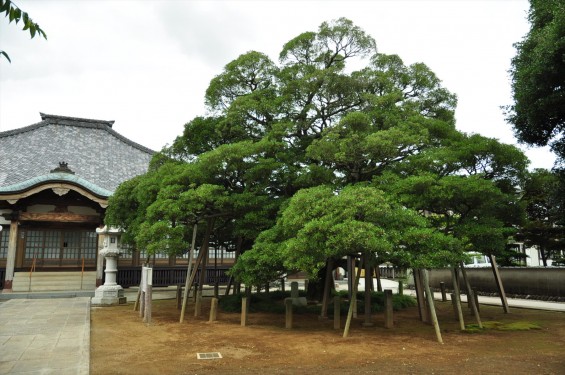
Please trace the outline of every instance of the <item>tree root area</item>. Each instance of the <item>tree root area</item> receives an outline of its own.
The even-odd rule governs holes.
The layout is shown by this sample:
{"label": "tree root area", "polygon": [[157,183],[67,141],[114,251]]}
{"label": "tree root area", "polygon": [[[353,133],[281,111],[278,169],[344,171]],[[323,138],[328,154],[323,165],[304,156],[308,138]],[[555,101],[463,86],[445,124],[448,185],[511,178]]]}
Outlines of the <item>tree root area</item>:
{"label": "tree root area", "polygon": [[[267,313],[250,313],[247,326],[241,327],[240,314],[219,312],[217,322],[208,322],[209,300],[204,300],[201,317],[194,317],[194,306],[188,305],[184,323],[179,323],[180,312],[174,300],[153,301],[151,324],[144,324],[132,304],[112,307],[92,308],[90,368],[92,374],[342,374],[480,374],[565,374],[565,313],[520,309],[513,309],[510,314],[504,314],[501,307],[481,306],[481,320],[507,323],[532,322],[542,329],[519,331],[504,331],[488,329],[474,333],[459,332],[450,303],[437,303],[438,317],[444,344],[437,343],[433,326],[420,322],[416,307],[394,313],[394,329],[384,329],[384,315],[378,312],[372,316],[373,327],[363,326],[364,318],[361,312],[352,322],[349,337],[343,338],[344,316],[339,330],[333,330],[333,319],[320,320],[318,316],[307,314],[294,314],[293,329],[285,329],[285,316]],[[221,359],[197,359],[197,353],[219,352]],[[470,324],[476,322],[465,307],[465,323]]]}

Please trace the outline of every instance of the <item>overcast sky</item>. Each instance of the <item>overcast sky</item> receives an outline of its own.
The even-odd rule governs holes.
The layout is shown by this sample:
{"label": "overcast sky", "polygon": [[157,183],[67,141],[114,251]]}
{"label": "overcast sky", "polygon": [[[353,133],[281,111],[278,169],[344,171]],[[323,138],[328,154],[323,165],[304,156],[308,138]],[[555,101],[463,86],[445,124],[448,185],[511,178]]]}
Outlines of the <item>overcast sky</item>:
{"label": "overcast sky", "polygon": [[[347,17],[375,38],[379,52],[399,55],[405,63],[424,62],[435,72],[446,88],[458,95],[457,128],[468,133],[477,133],[509,143],[516,143],[511,127],[505,121],[501,106],[512,103],[508,70],[515,51],[512,44],[522,39],[529,29],[527,19],[528,1],[517,0],[369,1],[159,1],[17,0],[16,4],[30,15],[48,35],[48,41],[38,38],[30,40],[29,32],[0,19],[0,49],[9,53],[13,63],[0,59],[0,132],[40,122],[40,113],[116,121],[113,129],[134,141],[157,151],[182,133],[184,124],[197,116],[206,114],[203,98],[209,82],[229,62],[241,54],[253,50],[267,53],[275,62],[284,43],[305,31],[316,31],[321,22]],[[531,167],[551,168],[555,157],[545,149],[529,149],[522,147],[532,162]]]}

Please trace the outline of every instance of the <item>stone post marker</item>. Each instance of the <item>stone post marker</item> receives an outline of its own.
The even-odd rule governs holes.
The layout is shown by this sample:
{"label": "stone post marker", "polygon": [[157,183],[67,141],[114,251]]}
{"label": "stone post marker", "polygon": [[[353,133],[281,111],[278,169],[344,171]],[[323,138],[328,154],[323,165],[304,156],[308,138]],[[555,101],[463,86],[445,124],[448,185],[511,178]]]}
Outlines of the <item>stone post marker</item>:
{"label": "stone post marker", "polygon": [[96,230],[99,235],[104,235],[104,244],[103,248],[99,253],[99,255],[105,257],[106,261],[105,274],[105,283],[97,288],[95,292],[95,296],[91,299],[91,304],[97,306],[108,306],[122,304],[126,303],[126,298],[122,286],[118,285],[116,281],[117,267],[117,259],[120,253],[119,242],[119,237],[122,233],[121,230],[114,228],[109,228],[105,226],[101,229]]}
{"label": "stone post marker", "polygon": [[298,282],[293,281],[295,282],[291,282],[291,294],[292,304],[296,306],[305,306],[307,305],[307,301],[306,297],[299,297]]}

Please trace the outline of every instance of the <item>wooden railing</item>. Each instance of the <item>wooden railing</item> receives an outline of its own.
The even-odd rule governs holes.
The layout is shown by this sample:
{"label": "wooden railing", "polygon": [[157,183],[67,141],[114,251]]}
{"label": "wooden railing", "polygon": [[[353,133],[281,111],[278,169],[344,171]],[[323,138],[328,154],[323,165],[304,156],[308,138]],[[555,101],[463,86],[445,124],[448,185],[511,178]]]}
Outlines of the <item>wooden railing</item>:
{"label": "wooden railing", "polygon": [[[153,268],[153,286],[168,286],[184,284],[186,280],[187,270],[187,266],[181,267],[175,266],[177,267],[157,267]],[[123,287],[139,286],[141,279],[141,267],[122,267],[124,266],[118,268],[117,277],[117,283]],[[215,269],[211,268],[206,269],[205,285],[213,285],[217,281],[220,285],[224,285],[228,283],[229,277],[225,272],[231,268],[227,266],[219,266]],[[195,280],[199,280],[200,273],[200,269],[199,269]]]}
{"label": "wooden railing", "polygon": [[380,276],[383,278],[391,279],[400,278],[404,278],[406,274],[405,270],[390,266],[380,266],[379,268]]}

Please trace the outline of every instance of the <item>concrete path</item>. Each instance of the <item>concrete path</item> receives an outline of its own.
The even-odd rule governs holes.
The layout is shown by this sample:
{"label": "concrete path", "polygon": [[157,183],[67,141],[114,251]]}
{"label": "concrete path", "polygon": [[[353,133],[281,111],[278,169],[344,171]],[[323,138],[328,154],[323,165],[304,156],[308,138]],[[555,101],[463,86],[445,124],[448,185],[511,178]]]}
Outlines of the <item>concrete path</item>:
{"label": "concrete path", "polygon": [[[527,299],[507,298],[508,306],[511,308],[523,308],[541,310],[552,311],[565,312],[565,303],[561,302],[556,302],[536,300]],[[479,304],[498,306],[503,306],[500,297],[478,296]],[[442,300],[442,295],[438,292],[434,292],[434,300]],[[409,290],[404,293],[415,296],[416,292],[413,290]],[[467,296],[463,294],[461,296],[461,301],[467,303]],[[451,301],[450,294],[447,294],[447,300]]]}
{"label": "concrete path", "polygon": [[0,303],[0,374],[47,374],[74,375],[81,374],[85,375],[89,374],[90,328],[90,298],[86,297],[72,298],[26,299],[11,299]]}

